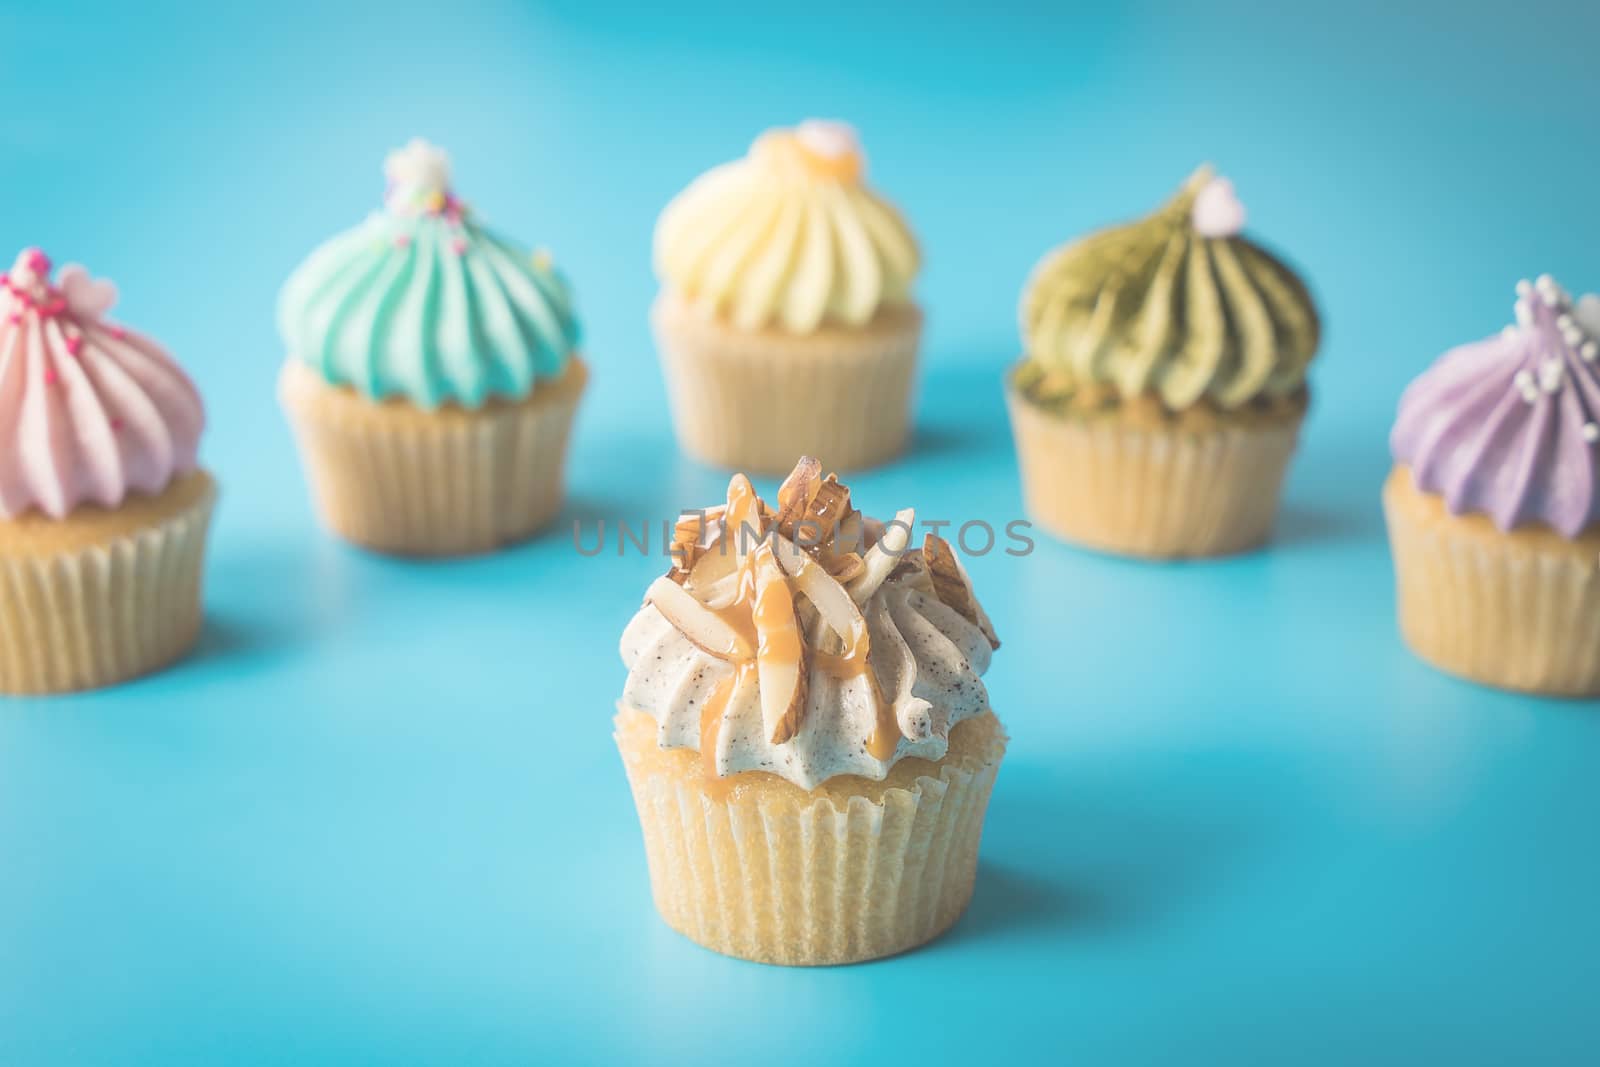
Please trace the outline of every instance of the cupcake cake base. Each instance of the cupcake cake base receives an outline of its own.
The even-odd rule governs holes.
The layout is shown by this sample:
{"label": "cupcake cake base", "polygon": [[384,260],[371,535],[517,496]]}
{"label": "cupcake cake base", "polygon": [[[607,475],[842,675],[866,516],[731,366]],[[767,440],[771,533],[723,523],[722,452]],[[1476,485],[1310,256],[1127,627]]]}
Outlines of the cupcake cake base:
{"label": "cupcake cake base", "polygon": [[755,771],[720,779],[706,773],[698,752],[657,747],[657,721],[642,712],[620,707],[615,732],[641,820],[654,898],[661,915],[674,929],[707,948],[738,958],[785,965],[844,964],[896,954],[933,939],[955,923],[972,897],[984,814],[1006,744],[1003,730],[992,711],[959,723],[951,730],[947,757],[937,762],[910,758],[897,762],[883,782],[840,776],[809,792],[775,775]]}
{"label": "cupcake cake base", "polygon": [[677,296],[666,292],[656,301],[652,314],[679,443],[690,456],[710,465],[770,476],[787,474],[800,454],[818,456],[830,469],[855,470],[882,464],[904,450],[909,431],[911,395],[922,322],[921,312],[910,305],[884,307],[868,325],[854,329],[828,327],[800,336],[774,329],[745,332],[707,318]]}
{"label": "cupcake cake base", "polygon": [[428,412],[398,399],[374,403],[348,388],[333,386],[297,360],[286,361],[280,377],[280,397],[294,428],[320,517],[335,534],[370,549],[402,555],[455,555],[490,551],[533,535],[555,518],[563,502],[566,451],[577,404],[587,380],[587,368],[574,356],[560,378],[540,384],[521,402],[492,401],[476,411],[450,405]]}
{"label": "cupcake cake base", "polygon": [[1033,520],[1059,538],[1105,552],[1147,558],[1215,557],[1241,552],[1266,542],[1276,516],[1284,477],[1297,442],[1304,406],[1280,412],[1213,417],[1194,410],[1169,420],[1124,409],[1078,413],[1047,410],[1022,395],[1008,379],[1007,396],[1018,454],[1026,509]]}
{"label": "cupcake cake base", "polygon": [[209,474],[197,471],[177,477],[160,495],[128,497],[118,508],[82,506],[61,520],[32,513],[0,523],[0,693],[39,694],[99,688],[145,674],[178,659],[193,645],[202,623],[201,580],[207,530],[218,491]]}
{"label": "cupcake cake base", "polygon": [[1398,466],[1385,483],[1383,499],[1396,570],[1399,623],[1403,639],[1418,656],[1441,670],[1473,681],[1517,691],[1570,696],[1600,696],[1600,527],[1594,526],[1570,540],[1543,526],[1501,531],[1485,515],[1450,515],[1440,497],[1416,489],[1409,467]]}

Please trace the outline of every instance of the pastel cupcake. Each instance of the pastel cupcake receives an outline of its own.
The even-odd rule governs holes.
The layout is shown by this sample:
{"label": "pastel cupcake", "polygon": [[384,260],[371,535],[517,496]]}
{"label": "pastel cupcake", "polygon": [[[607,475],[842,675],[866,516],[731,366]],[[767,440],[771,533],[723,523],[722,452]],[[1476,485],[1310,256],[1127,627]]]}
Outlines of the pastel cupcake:
{"label": "pastel cupcake", "polygon": [[971,898],[985,811],[1007,740],[980,679],[999,643],[956,554],[935,534],[912,548],[913,511],[902,511],[886,524],[862,517],[843,484],[804,458],[768,507],[743,474],[733,477],[725,503],[680,522],[673,569],[650,586],[621,643],[628,676],[614,726],[641,822],[655,903],[669,925],[700,944],[726,954],[763,962],[797,965],[845,963],[898,953],[934,938],[956,921]]}
{"label": "pastel cupcake", "polygon": [[415,140],[387,159],[384,210],[317,249],[289,278],[280,299],[279,324],[289,354],[280,377],[280,396],[297,438],[319,513],[331,531],[357,544],[397,554],[461,554],[487,551],[529,537],[554,519],[562,504],[566,448],[587,372],[577,353],[579,330],[568,283],[544,253],[532,254],[482,225],[452,191],[446,154]]}
{"label": "pastel cupcake", "polygon": [[1024,291],[1020,316],[1026,356],[1009,377],[1008,393],[1027,509],[1037,523],[1063,539],[1109,552],[1152,558],[1218,556],[1249,549],[1267,540],[1308,400],[1306,371],[1319,343],[1319,317],[1308,288],[1285,263],[1241,234],[1245,214],[1229,183],[1205,167],[1192,176],[1169,203],[1144,220],[1091,234],[1045,256]]}
{"label": "pastel cupcake", "polygon": [[29,694],[62,692],[111,685],[168,665],[193,646],[202,622],[201,585],[206,538],[217,491],[212,478],[197,467],[197,448],[205,420],[200,397],[191,381],[157,342],[105,319],[118,294],[110,282],[93,280],[80,266],[66,266],[52,283],[50,259],[29,248],[0,279],[0,693]]}
{"label": "pastel cupcake", "polygon": [[663,287],[652,313],[679,441],[686,453],[710,465],[781,476],[799,453],[820,455],[840,469],[859,469],[889,460],[905,447],[922,316],[910,293],[920,262],[916,241],[898,211],[865,184],[865,158],[850,126],[811,119],[792,129],[771,129],[757,138],[746,157],[715,168],[694,181],[663,211],[655,235],[655,263]]}
{"label": "pastel cupcake", "polygon": [[1577,304],[1547,275],[1517,286],[1516,323],[1493,337],[1448,351],[1403,393],[1390,444],[1396,465],[1382,492],[1396,570],[1399,622],[1403,638],[1419,656],[1444,671],[1482,683],[1522,691],[1575,696],[1600,696],[1600,460],[1595,454],[1600,435],[1600,296],[1586,296]]}

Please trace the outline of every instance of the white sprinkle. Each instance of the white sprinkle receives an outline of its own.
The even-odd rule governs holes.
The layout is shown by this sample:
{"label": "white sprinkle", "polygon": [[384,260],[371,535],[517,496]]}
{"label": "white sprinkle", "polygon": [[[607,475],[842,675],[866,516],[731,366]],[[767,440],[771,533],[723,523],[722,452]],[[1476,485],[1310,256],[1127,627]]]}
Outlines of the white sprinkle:
{"label": "white sprinkle", "polygon": [[1500,335],[1507,340],[1513,340],[1519,336],[1519,331],[1517,327],[1512,325],[1507,325],[1502,330]]}
{"label": "white sprinkle", "polygon": [[1584,425],[1581,432],[1583,437],[1586,442],[1593,443],[1600,439],[1600,425],[1591,422]]}
{"label": "white sprinkle", "polygon": [[1591,340],[1583,343],[1579,349],[1580,357],[1586,362],[1593,363],[1600,355],[1600,345]]}
{"label": "white sprinkle", "polygon": [[1562,338],[1570,347],[1577,348],[1584,342],[1584,336],[1582,332],[1575,327],[1561,330]]}
{"label": "white sprinkle", "polygon": [[1531,307],[1527,302],[1519,301],[1515,306],[1515,315],[1518,325],[1526,328],[1533,326],[1533,313]]}
{"label": "white sprinkle", "polygon": [[1561,294],[1548,290],[1543,290],[1540,295],[1542,301],[1547,307],[1556,308],[1562,305]]}
{"label": "white sprinkle", "polygon": [[1532,288],[1531,284],[1528,280],[1524,279],[1517,282],[1515,288],[1516,293],[1519,298],[1524,298],[1531,294]]}
{"label": "white sprinkle", "polygon": [[1552,359],[1548,360],[1541,365],[1539,375],[1539,385],[1547,393],[1555,393],[1559,391],[1564,383],[1565,371],[1564,364],[1558,359]]}

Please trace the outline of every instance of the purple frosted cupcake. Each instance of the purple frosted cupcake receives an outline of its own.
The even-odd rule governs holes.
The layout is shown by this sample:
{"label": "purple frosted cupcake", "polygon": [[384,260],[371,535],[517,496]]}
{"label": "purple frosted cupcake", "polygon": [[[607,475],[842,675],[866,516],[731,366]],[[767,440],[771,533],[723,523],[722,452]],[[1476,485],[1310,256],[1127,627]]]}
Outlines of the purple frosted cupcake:
{"label": "purple frosted cupcake", "polygon": [[1576,696],[1600,694],[1600,456],[1600,297],[1589,294],[1576,303],[1547,275],[1517,284],[1516,324],[1485,340],[1451,349],[1405,391],[1390,440],[1395,466],[1383,492],[1395,565],[1400,629],[1416,654],[1444,671],[1487,684],[1523,691]]}

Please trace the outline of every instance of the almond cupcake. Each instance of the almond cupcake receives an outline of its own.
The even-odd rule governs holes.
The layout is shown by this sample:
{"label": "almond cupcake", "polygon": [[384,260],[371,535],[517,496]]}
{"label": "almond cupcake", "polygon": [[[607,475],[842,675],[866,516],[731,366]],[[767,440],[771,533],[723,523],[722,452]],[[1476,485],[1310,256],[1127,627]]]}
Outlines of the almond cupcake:
{"label": "almond cupcake", "polygon": [[920,549],[910,547],[915,513],[902,510],[888,525],[861,517],[844,486],[804,458],[779,491],[775,510],[758,498],[745,475],[732,478],[726,503],[680,523],[673,570],[650,586],[621,643],[628,676],[615,721],[616,735],[642,824],[654,899],[667,924],[709,949],[756,961],[796,965],[845,963],[893,954],[923,944],[953,925],[971,898],[985,809],[1007,741],[980,678],[999,643],[950,545],[930,533]]}
{"label": "almond cupcake", "polygon": [[319,248],[291,275],[280,298],[279,325],[289,354],[280,377],[280,396],[297,438],[319,513],[331,531],[357,544],[391,553],[428,555],[484,552],[530,536],[551,521],[561,508],[566,448],[587,372],[577,353],[579,331],[568,284],[544,253],[532,254],[483,226],[452,191],[445,153],[415,140],[385,162],[389,183],[382,211]]}
{"label": "almond cupcake", "polygon": [[773,129],[758,137],[745,158],[715,168],[694,181],[663,211],[655,235],[655,264],[663,287],[652,314],[679,441],[686,453],[707,464],[769,475],[785,474],[798,454],[823,454],[842,469],[857,469],[884,462],[902,451],[908,437],[912,385],[923,318],[910,293],[920,262],[916,241],[899,213],[865,184],[865,158],[850,126],[810,119],[793,129]]}
{"label": "almond cupcake", "polygon": [[1600,438],[1600,297],[1592,295],[1575,304],[1549,275],[1517,285],[1516,323],[1492,338],[1452,349],[1409,386],[1402,397],[1390,444],[1396,465],[1382,492],[1396,570],[1399,622],[1403,638],[1420,657],[1444,671],[1489,685],[1551,695],[1600,696],[1600,463],[1594,453]]}
{"label": "almond cupcake", "polygon": [[1020,306],[1025,357],[1008,378],[1008,395],[1027,509],[1038,524],[1064,539],[1113,553],[1155,558],[1219,556],[1249,549],[1267,540],[1308,400],[1306,371],[1319,342],[1319,316],[1307,288],[1286,264],[1240,234],[1245,214],[1229,183],[1206,167],[1191,177],[1171,202],[1146,219],[1081,238],[1044,257],[1027,286]]}
{"label": "almond cupcake", "polygon": [[39,249],[28,249],[0,279],[0,692],[18,694],[56,693],[111,685],[172,663],[193,645],[202,622],[201,585],[206,536],[217,492],[212,478],[197,467],[197,447],[205,421],[201,400],[192,382],[157,343],[104,318],[118,296],[113,284],[92,280],[80,266],[66,266],[52,283],[50,261]]}

